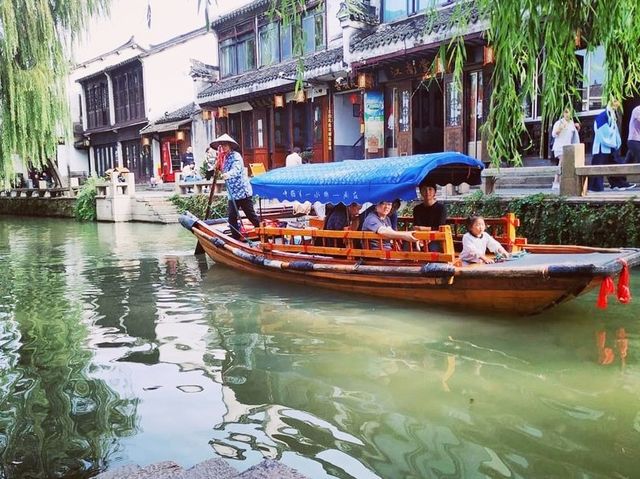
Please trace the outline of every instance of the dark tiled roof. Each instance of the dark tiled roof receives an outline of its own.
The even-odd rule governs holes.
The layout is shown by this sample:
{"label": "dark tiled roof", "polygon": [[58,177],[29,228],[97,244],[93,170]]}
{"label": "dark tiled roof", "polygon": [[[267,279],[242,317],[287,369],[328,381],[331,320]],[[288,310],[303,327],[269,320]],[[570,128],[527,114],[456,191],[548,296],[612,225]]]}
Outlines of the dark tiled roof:
{"label": "dark tiled roof", "polygon": [[370,25],[376,25],[379,23],[379,19],[376,13],[375,7],[372,7],[369,3],[362,0],[354,0],[352,5],[349,8],[346,3],[342,3],[337,15],[339,19],[346,18],[353,21],[360,22]]}
{"label": "dark tiled roof", "polygon": [[256,13],[265,8],[270,4],[270,0],[256,0],[248,4],[231,12],[216,19],[211,22],[211,26],[215,28],[216,27],[248,14],[252,13]]}
{"label": "dark tiled roof", "polygon": [[193,102],[174,111],[166,113],[164,116],[154,122],[155,124],[159,124],[172,122],[176,121],[189,119],[192,115],[201,109]]}
{"label": "dark tiled roof", "polygon": [[[215,94],[219,94],[256,83],[261,83],[282,77],[295,79],[297,60],[293,59],[286,62],[263,68],[232,77],[223,79],[207,88],[198,94],[198,98],[203,98]],[[342,48],[331,49],[308,55],[304,59],[304,70],[311,70],[326,66],[329,66],[342,61],[343,55]]]}
{"label": "dark tiled roof", "polygon": [[[436,11],[431,14],[420,13],[400,21],[381,25],[370,32],[363,32],[353,37],[350,47],[351,52],[362,52],[383,46],[398,43],[410,39],[416,40],[424,36],[432,34],[445,34],[452,30],[451,19],[459,4],[454,4]],[[470,24],[474,25],[481,19],[476,8],[472,8],[469,17]]]}
{"label": "dark tiled roof", "polygon": [[134,48],[139,50],[144,53],[146,50],[136,43],[134,36],[131,36],[129,40],[123,44],[107,52],[101,54],[95,57],[90,59],[74,65],[74,68],[82,67],[91,63],[97,60],[103,59],[105,57],[118,52],[127,48]]}
{"label": "dark tiled roof", "polygon": [[217,77],[219,71],[219,67],[207,64],[195,59],[191,59],[190,76],[194,79],[206,79],[211,80]]}
{"label": "dark tiled roof", "polygon": [[199,28],[171,38],[163,42],[154,45],[150,45],[147,55],[155,53],[187,41],[191,39],[201,35],[207,33],[207,27],[205,26],[200,28]]}

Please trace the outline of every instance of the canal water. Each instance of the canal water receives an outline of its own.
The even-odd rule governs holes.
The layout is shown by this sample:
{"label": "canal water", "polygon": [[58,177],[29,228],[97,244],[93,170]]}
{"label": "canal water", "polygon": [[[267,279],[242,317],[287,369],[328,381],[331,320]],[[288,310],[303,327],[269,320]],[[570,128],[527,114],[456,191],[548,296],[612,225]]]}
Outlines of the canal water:
{"label": "canal water", "polygon": [[632,272],[633,303],[624,307],[612,299],[606,312],[595,308],[595,293],[541,315],[522,319],[440,310],[262,281],[194,257],[194,237],[177,225],[117,224],[84,224],[63,220],[1,218],[0,230],[0,478],[88,478],[104,470],[131,463],[143,465],[172,459],[185,468],[212,457],[222,457],[241,472],[266,457],[277,459],[312,478],[636,477],[640,468],[640,271]]}

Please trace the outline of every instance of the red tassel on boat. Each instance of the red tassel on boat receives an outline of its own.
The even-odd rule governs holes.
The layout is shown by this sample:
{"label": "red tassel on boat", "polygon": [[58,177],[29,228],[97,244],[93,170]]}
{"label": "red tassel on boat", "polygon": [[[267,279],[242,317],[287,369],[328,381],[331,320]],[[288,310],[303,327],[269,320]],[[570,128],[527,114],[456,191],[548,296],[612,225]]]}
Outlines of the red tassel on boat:
{"label": "red tassel on boat", "polygon": [[608,295],[613,294],[615,291],[613,279],[611,277],[607,277],[602,280],[597,302],[597,307],[601,309],[606,309],[608,306],[608,298],[607,300]]}
{"label": "red tassel on boat", "polygon": [[628,264],[624,259],[618,260],[622,263],[623,267],[621,272],[619,278],[617,289],[617,297],[619,302],[625,304],[629,303],[631,299],[630,286],[630,278]]}

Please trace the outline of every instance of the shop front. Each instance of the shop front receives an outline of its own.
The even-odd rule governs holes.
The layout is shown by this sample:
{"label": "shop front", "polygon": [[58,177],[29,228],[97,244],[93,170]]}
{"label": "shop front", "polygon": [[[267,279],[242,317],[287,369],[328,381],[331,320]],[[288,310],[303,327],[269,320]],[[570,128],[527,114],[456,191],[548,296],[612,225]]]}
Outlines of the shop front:
{"label": "shop front", "polygon": [[486,54],[484,45],[467,45],[467,62],[463,68],[462,79],[456,79],[452,72],[438,59],[436,46],[402,55],[400,62],[397,55],[386,58],[370,59],[364,64],[356,65],[358,82],[364,89],[364,111],[365,153],[367,158],[400,156],[447,151],[461,152],[480,159],[486,158],[482,136],[482,127],[488,112],[489,85],[485,79],[490,77],[492,65],[485,61]]}

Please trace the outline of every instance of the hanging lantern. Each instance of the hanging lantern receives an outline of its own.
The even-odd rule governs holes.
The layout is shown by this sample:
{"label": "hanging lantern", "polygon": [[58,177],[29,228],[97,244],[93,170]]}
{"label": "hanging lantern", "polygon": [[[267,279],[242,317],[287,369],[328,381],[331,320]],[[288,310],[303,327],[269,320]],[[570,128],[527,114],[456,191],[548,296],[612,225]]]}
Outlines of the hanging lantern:
{"label": "hanging lantern", "polygon": [[437,55],[434,60],[435,66],[435,74],[443,74],[445,70],[444,68],[444,64],[440,56],[441,55]]}
{"label": "hanging lantern", "polygon": [[142,146],[148,146],[150,145],[150,141],[149,137],[142,137]]}
{"label": "hanging lantern", "polygon": [[357,93],[353,93],[349,95],[350,104],[351,103],[352,105],[359,104],[360,102],[360,95],[356,94]]}
{"label": "hanging lantern", "polygon": [[227,108],[225,107],[218,107],[217,110],[217,114],[218,118],[226,118],[228,115]]}
{"label": "hanging lantern", "polygon": [[490,46],[484,46],[483,49],[483,65],[493,64],[495,60],[494,55],[494,51],[492,47]]}
{"label": "hanging lantern", "polygon": [[274,95],[274,107],[277,108],[282,108],[285,106],[285,102],[284,97],[285,96],[277,94],[279,95]]}
{"label": "hanging lantern", "polygon": [[212,118],[212,111],[210,110],[202,110],[202,119],[205,121],[211,120]]}
{"label": "hanging lantern", "polygon": [[576,30],[574,42],[576,47],[579,48],[582,46],[582,40],[581,29],[579,28]]}
{"label": "hanging lantern", "polygon": [[176,141],[178,141],[180,142],[185,140],[185,132],[181,130],[180,130],[176,132]]}
{"label": "hanging lantern", "polygon": [[298,103],[302,103],[306,101],[306,98],[304,90],[300,90],[294,93],[294,101]]}
{"label": "hanging lantern", "polygon": [[371,73],[359,73],[357,77],[357,84],[358,88],[363,89],[368,89],[372,88],[373,84],[373,77]]}

